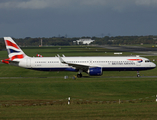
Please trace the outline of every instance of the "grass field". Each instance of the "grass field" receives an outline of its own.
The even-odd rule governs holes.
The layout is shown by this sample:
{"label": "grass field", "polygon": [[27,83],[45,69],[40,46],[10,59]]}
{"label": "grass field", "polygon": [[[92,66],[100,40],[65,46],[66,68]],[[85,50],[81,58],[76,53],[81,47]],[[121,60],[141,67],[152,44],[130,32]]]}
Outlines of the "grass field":
{"label": "grass field", "polygon": [[[0,79],[0,94],[1,98],[0,103],[0,119],[77,119],[114,119],[156,119],[157,115],[157,105],[155,101],[155,97],[157,84],[157,78],[104,78],[85,78],[73,80],[74,79],[52,78],[54,79],[49,78],[31,79],[30,78],[20,79],[21,78],[15,79]],[[66,99],[70,96],[71,98],[71,104],[67,105],[68,100]],[[123,102],[119,105],[119,99]]]}
{"label": "grass field", "polygon": [[[157,77],[153,77],[157,75],[157,69],[145,71],[140,72],[142,77],[136,79],[136,71],[126,72],[104,72],[103,76],[99,77],[89,77],[86,73],[84,78],[76,78],[74,81],[71,77],[77,74],[73,72],[48,72],[34,71],[21,68],[4,64],[0,64],[0,119],[47,119],[60,120],[64,119],[79,120],[81,119],[86,120],[116,119],[122,119],[120,120],[129,119],[142,119],[147,120],[152,119],[156,119],[157,115],[157,103],[155,102],[157,91]],[[89,47],[86,48],[85,46],[81,47],[73,46],[75,47],[62,47],[59,49],[57,49],[61,47],[43,48],[25,48],[23,49],[26,54],[30,56],[34,56],[38,53],[44,56],[54,56],[57,54],[68,56],[98,56],[113,55],[114,51],[101,48]],[[0,51],[1,59],[7,58],[7,51]],[[149,60],[157,59],[157,56],[149,56]],[[68,97],[71,97],[71,104],[67,106]],[[65,74],[70,77],[68,79],[64,79]],[[129,55],[134,53],[127,53],[127,52],[122,55]]]}
{"label": "grass field", "polygon": [[122,105],[116,104],[97,104],[75,105],[69,105],[71,106],[65,105],[60,105],[46,106],[20,107],[16,107],[4,108],[4,107],[0,109],[1,114],[0,112],[1,119],[23,119],[28,119],[44,120],[42,119],[49,120],[51,119],[56,120],[67,120],[65,119],[72,120],[98,120],[114,120],[112,119],[121,120],[155,120],[157,116],[157,112],[156,114],[157,109],[157,105],[152,103],[141,103],[133,104],[127,103],[129,104],[120,104]]}

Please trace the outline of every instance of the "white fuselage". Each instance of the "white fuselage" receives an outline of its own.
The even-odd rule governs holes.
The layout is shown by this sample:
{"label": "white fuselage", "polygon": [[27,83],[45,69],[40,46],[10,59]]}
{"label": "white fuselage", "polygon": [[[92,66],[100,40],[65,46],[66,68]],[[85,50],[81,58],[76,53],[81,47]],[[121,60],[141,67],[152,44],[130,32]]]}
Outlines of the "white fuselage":
{"label": "white fuselage", "polygon": [[[137,56],[127,56],[123,57],[62,57],[62,60],[63,58],[65,62],[74,64],[76,65],[89,66],[89,68],[95,67],[99,67],[102,68],[102,71],[136,71],[152,69],[156,67],[156,65],[148,60],[147,58]],[[19,62],[19,66],[22,67],[30,69],[45,71],[78,71],[80,70],[76,67],[71,66],[67,64],[61,63],[61,62],[58,57],[26,57]],[[83,71],[86,72],[88,71]]]}

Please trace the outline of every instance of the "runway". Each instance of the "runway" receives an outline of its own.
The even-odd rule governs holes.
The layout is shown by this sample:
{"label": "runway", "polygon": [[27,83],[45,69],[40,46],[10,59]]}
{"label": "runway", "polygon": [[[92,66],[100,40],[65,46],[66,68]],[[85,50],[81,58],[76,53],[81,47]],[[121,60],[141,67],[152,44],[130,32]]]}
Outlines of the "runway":
{"label": "runway", "polygon": [[121,52],[131,52],[141,54],[146,54],[141,56],[157,56],[157,48],[149,48],[138,46],[114,46],[104,45],[100,45],[96,47],[100,47],[113,50]]}
{"label": "runway", "polygon": [[[0,77],[0,79],[52,79],[61,78],[65,79],[64,77],[65,76],[58,76],[54,77]],[[137,76],[110,76],[112,77],[108,76],[95,77],[87,76],[83,76],[82,78],[97,78],[95,79],[104,78],[137,78]],[[141,76],[138,78],[157,78],[157,76]],[[73,79],[73,77],[72,76],[68,76],[68,78],[65,78],[68,79]],[[80,78],[77,78],[73,80],[79,79],[77,80],[81,79]]]}

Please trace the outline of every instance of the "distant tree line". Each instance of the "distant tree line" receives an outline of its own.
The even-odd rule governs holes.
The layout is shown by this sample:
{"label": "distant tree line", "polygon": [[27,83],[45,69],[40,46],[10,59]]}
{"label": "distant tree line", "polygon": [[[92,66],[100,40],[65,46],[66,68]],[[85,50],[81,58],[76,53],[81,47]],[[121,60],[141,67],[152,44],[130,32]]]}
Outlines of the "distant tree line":
{"label": "distant tree line", "polygon": [[156,44],[157,42],[157,36],[120,36],[112,37],[106,36],[102,38],[95,38],[95,41],[91,44],[105,45],[105,44],[110,45],[120,45],[118,44],[125,45],[140,44]]}
{"label": "distant tree line", "polygon": [[27,37],[28,38],[20,39],[15,39],[15,41],[19,44],[17,45],[24,46],[40,46],[41,44],[41,39],[42,39],[42,45],[45,46],[66,46],[73,45],[73,41],[77,39],[78,38],[33,38]]}
{"label": "distant tree line", "polygon": [[[101,38],[99,37],[83,37],[80,39],[85,38],[90,38],[95,41],[92,43],[90,44],[105,45],[120,45],[118,44],[124,45],[141,44],[157,44],[157,36],[149,35],[151,36],[120,36],[112,37],[106,36]],[[42,45],[45,46],[67,46],[77,44],[73,42],[81,38],[71,38],[59,37],[43,38],[35,38],[27,37],[25,38],[18,38],[20,39],[13,38],[18,45],[21,46],[37,46],[41,45],[41,39],[42,39]],[[5,47],[3,38],[0,38],[0,50],[4,49]]]}

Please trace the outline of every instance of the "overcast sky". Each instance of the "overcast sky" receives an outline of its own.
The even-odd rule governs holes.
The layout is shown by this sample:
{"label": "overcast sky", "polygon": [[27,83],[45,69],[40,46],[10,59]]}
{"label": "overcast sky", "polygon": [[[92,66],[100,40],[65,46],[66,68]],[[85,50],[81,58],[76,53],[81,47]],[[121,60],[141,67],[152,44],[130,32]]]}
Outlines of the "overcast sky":
{"label": "overcast sky", "polygon": [[92,37],[93,36],[100,37],[109,35],[110,36],[124,36],[139,35],[137,36],[144,35],[157,35],[157,0],[0,0],[0,37],[9,36],[17,38],[32,37],[44,37],[63,36],[67,35],[69,37],[77,37],[88,36]]}

